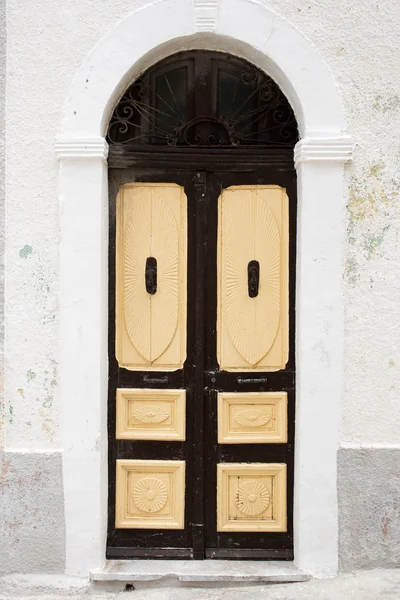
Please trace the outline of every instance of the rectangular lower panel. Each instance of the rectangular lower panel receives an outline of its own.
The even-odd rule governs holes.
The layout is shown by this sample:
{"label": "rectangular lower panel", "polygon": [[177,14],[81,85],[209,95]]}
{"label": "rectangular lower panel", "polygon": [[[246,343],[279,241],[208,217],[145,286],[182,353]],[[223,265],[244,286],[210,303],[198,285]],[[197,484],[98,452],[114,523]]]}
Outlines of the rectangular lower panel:
{"label": "rectangular lower panel", "polygon": [[287,443],[287,392],[247,392],[245,393],[218,393],[218,443],[223,444]]}
{"label": "rectangular lower panel", "polygon": [[116,439],[138,440],[185,441],[186,390],[178,390],[119,388],[116,393]]}

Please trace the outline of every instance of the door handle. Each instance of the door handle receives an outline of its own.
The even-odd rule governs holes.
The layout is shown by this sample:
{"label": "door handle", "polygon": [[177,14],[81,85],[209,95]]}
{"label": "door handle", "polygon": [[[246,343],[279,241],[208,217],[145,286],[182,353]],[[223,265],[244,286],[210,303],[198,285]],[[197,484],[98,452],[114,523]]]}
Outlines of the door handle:
{"label": "door handle", "polygon": [[253,260],[248,263],[248,294],[250,298],[254,298],[258,295],[259,287],[260,264],[257,260]]}
{"label": "door handle", "polygon": [[146,259],[145,272],[145,285],[147,293],[151,294],[155,294],[157,290],[157,259],[151,256]]}

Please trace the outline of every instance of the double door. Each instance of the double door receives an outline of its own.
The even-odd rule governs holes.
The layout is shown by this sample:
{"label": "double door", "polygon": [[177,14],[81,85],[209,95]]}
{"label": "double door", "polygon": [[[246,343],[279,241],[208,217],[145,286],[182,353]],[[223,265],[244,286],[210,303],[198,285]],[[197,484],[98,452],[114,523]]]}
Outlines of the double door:
{"label": "double door", "polygon": [[295,363],[294,355],[295,182],[293,169],[227,168],[220,172],[204,169],[110,168],[109,427],[109,516],[107,554],[109,558],[230,558],[291,559],[293,554],[292,532]]}

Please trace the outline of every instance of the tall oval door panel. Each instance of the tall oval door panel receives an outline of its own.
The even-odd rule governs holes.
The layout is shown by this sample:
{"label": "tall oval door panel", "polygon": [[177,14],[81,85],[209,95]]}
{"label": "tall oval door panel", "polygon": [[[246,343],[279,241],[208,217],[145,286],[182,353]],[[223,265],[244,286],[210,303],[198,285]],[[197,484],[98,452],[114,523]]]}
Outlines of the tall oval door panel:
{"label": "tall oval door panel", "polygon": [[285,368],[288,358],[288,199],[285,189],[274,185],[256,186],[233,186],[223,191],[219,199],[218,266],[218,359],[221,369],[229,371],[275,371]]}
{"label": "tall oval door panel", "polygon": [[133,370],[174,370],[182,368],[186,355],[186,307],[187,201],[183,187],[173,184],[128,183],[121,187],[117,199],[116,272],[116,355],[120,366]]}

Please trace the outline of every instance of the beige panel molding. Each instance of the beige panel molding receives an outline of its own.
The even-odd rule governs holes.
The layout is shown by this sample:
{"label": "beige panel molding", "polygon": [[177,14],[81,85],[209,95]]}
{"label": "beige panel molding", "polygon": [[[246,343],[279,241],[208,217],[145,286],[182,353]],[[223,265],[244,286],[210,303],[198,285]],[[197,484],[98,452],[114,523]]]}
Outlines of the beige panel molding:
{"label": "beige panel molding", "polygon": [[159,529],[184,529],[185,481],[185,461],[131,460],[116,460],[116,528],[134,529],[138,528]]}
{"label": "beige panel molding", "polygon": [[217,531],[266,532],[283,532],[287,530],[286,475],[286,464],[276,463],[229,463],[217,465]]}
{"label": "beige panel molding", "polygon": [[218,393],[218,443],[223,444],[276,443],[287,443],[287,392],[259,392],[257,393]]}
{"label": "beige panel molding", "polygon": [[[120,366],[133,370],[175,370],[182,367],[186,356],[186,306],[187,200],[182,187],[174,184],[129,183],[121,186],[117,199],[116,282],[116,355]],[[153,294],[147,293],[145,283],[145,265],[148,257],[154,257],[157,262],[157,291]]]}
{"label": "beige panel molding", "polygon": [[[276,371],[284,368],[288,359],[288,199],[285,189],[274,185],[262,186],[233,186],[223,191],[219,199],[218,266],[218,322],[217,327],[218,345],[217,349],[220,368],[229,371]],[[250,297],[248,291],[248,263],[256,259],[260,265],[259,289],[257,297]]]}
{"label": "beige panel molding", "polygon": [[116,439],[179,441],[185,440],[186,411],[186,390],[150,389],[144,389],[118,388],[116,394]]}

